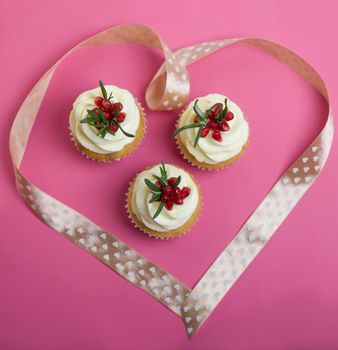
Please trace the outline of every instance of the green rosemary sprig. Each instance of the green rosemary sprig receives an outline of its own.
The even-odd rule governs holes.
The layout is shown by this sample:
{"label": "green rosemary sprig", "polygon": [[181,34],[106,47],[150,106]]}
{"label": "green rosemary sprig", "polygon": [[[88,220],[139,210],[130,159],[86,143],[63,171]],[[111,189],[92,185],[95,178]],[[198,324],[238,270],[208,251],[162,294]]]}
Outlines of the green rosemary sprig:
{"label": "green rosemary sprig", "polygon": [[136,136],[127,132],[122,128],[120,124],[113,119],[113,124],[114,122],[117,126],[125,136],[132,138]]}
{"label": "green rosemary sprig", "polygon": [[180,184],[181,180],[181,176],[178,176],[175,182],[172,186],[172,187],[176,187]]}
{"label": "green rosemary sprig", "polygon": [[165,202],[163,201],[161,201],[158,208],[153,217],[154,220],[159,214],[160,214],[164,207],[165,206]]}
{"label": "green rosemary sprig", "polygon": [[160,171],[161,173],[161,175],[167,182],[168,178],[168,177],[166,169],[163,161],[161,161]]}
{"label": "green rosemary sprig", "polygon": [[215,107],[217,106],[217,109],[215,117],[215,122],[222,123],[224,119],[228,112],[227,99],[225,99],[224,108],[222,103],[216,103],[204,112],[200,108],[198,105],[198,98],[194,104],[193,109],[197,116],[197,120],[193,123],[185,125],[179,128],[174,132],[173,136],[174,138],[180,133],[185,130],[193,128],[199,128],[195,138],[194,143],[195,148],[198,143],[202,132],[204,127],[207,127],[209,121],[208,118],[210,113],[214,112]]}
{"label": "green rosemary sprig", "polygon": [[99,84],[102,94],[103,97],[106,101],[107,99],[107,92],[102,81],[100,80],[99,79]]}
{"label": "green rosemary sprig", "polygon": [[108,101],[110,101],[113,97],[113,95],[111,91],[108,97],[107,96],[107,92],[105,88],[104,83],[100,80],[99,79],[99,84],[103,98]]}

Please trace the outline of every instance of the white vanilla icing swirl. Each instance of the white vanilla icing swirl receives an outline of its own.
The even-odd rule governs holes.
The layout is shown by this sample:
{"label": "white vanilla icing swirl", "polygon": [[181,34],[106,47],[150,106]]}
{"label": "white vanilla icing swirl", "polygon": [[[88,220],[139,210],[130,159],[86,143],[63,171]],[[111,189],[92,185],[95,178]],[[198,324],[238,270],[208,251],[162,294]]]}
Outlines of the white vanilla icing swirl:
{"label": "white vanilla icing swirl", "polygon": [[181,176],[180,188],[187,187],[191,188],[189,196],[184,199],[184,203],[181,205],[174,205],[170,211],[164,207],[160,214],[154,219],[152,218],[157,210],[160,202],[149,203],[152,196],[151,190],[146,186],[145,181],[146,178],[153,182],[155,182],[153,175],[161,176],[160,171],[160,164],[157,165],[144,171],[137,176],[134,183],[133,191],[131,201],[131,207],[132,211],[137,217],[139,221],[152,230],[159,232],[166,232],[177,228],[185,224],[186,221],[190,219],[192,215],[195,211],[198,205],[199,199],[199,194],[198,189],[194,181],[187,172],[172,165],[166,164],[165,167],[168,174],[168,178]]}
{"label": "white vanilla icing swirl", "polygon": [[[198,144],[194,148],[194,142],[199,128],[193,128],[182,131],[179,135],[180,139],[186,147],[189,152],[200,162],[210,164],[214,164],[225,161],[235,156],[240,153],[244,145],[247,143],[249,135],[249,128],[248,123],[244,117],[243,113],[237,104],[229,99],[227,100],[228,110],[234,114],[233,120],[229,121],[230,130],[221,133],[223,139],[220,143],[212,138],[212,132],[210,131],[207,137],[199,139]],[[198,105],[203,112],[216,103],[224,103],[226,96],[218,94],[210,94],[206,96],[198,98]],[[179,127],[193,123],[196,115],[193,108],[196,99],[189,104],[189,105],[182,115],[179,121]]]}
{"label": "white vanilla icing swirl", "polygon": [[[70,125],[73,136],[77,139],[80,144],[91,151],[102,154],[107,154],[120,151],[125,146],[133,142],[134,138],[128,137],[123,134],[120,129],[114,135],[107,133],[104,138],[97,136],[98,129],[86,123],[81,124],[80,121],[88,116],[87,110],[95,108],[95,98],[102,95],[100,87],[86,91],[80,94],[73,104],[73,108],[70,114]],[[135,135],[140,123],[140,111],[134,98],[130,92],[112,85],[105,85],[108,97],[112,93],[112,103],[120,102],[123,106],[123,110],[126,114],[126,118],[121,125],[126,132]]]}

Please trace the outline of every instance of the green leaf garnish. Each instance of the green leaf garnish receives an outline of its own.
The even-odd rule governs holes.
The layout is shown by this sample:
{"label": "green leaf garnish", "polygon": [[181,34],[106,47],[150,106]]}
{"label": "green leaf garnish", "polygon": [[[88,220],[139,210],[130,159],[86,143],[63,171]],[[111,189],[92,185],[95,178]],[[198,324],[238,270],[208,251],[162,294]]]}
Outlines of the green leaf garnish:
{"label": "green leaf garnish", "polygon": [[102,94],[103,97],[106,101],[107,99],[107,92],[102,81],[100,80],[99,79],[99,84]]}
{"label": "green leaf garnish", "polygon": [[149,203],[152,203],[156,201],[159,201],[161,197],[161,193],[157,194],[153,194],[152,198],[150,199]]}
{"label": "green leaf garnish", "polygon": [[197,145],[200,138],[201,134],[202,131],[204,126],[202,125],[201,125],[198,130],[196,137],[194,141],[194,147],[196,147],[196,145]]}
{"label": "green leaf garnish", "polygon": [[161,212],[164,207],[165,204],[164,201],[161,201],[157,210],[153,216],[152,218],[155,219]]}
{"label": "green leaf garnish", "polygon": [[124,135],[128,137],[133,138],[136,136],[127,132],[121,127],[119,123],[117,123],[114,119],[113,121],[118,127]]}
{"label": "green leaf garnish", "polygon": [[97,134],[97,136],[99,136],[103,138],[104,138],[107,132],[107,129],[103,128],[99,130]]}
{"label": "green leaf garnish", "polygon": [[167,173],[165,166],[163,161],[161,161],[161,165],[160,168],[161,174],[165,181],[167,181],[168,180]]}
{"label": "green leaf garnish", "polygon": [[163,184],[161,185],[167,186],[168,184],[168,183],[164,178],[154,175],[152,176]]}
{"label": "green leaf garnish", "polygon": [[201,126],[202,123],[201,122],[197,122],[195,123],[186,125],[179,128],[174,132],[173,137],[175,137],[181,132],[184,130],[190,129],[191,128],[195,128]]}
{"label": "green leaf garnish", "polygon": [[148,179],[146,179],[144,180],[146,184],[151,190],[155,192],[159,192],[160,190],[157,186]]}
{"label": "green leaf garnish", "polygon": [[175,183],[171,186],[176,187],[180,184],[181,180],[181,176],[178,176],[175,182]]}
{"label": "green leaf garnish", "polygon": [[219,106],[218,107],[217,113],[215,117],[215,120],[219,122],[220,123],[222,121],[223,117],[223,107],[221,103],[219,103],[215,104]]}
{"label": "green leaf garnish", "polygon": [[205,118],[204,112],[199,108],[198,103],[198,99],[197,99],[194,104],[193,109],[197,115],[198,116],[203,119]]}
{"label": "green leaf garnish", "polygon": [[228,112],[227,99],[226,97],[225,99],[225,103],[224,101],[225,105],[222,115],[223,119],[227,114]]}
{"label": "green leaf garnish", "polygon": [[80,121],[80,123],[83,123],[81,124],[86,123],[91,123],[96,121],[94,118],[90,117],[86,118],[85,118]]}
{"label": "green leaf garnish", "polygon": [[101,110],[101,109],[98,108],[98,110],[97,108],[100,119],[101,123],[105,124],[103,125],[108,125],[109,123],[104,114]]}
{"label": "green leaf garnish", "polygon": [[87,109],[87,112],[90,116],[91,117],[97,121],[100,121],[100,118],[93,110]]}

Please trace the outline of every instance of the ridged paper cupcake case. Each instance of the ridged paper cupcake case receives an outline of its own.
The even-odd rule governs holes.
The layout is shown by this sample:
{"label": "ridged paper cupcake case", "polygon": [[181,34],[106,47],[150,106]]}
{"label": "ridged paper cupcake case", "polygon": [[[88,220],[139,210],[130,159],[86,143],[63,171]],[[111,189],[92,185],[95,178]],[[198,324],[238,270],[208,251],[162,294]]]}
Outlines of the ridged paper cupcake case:
{"label": "ridged paper cupcake case", "polygon": [[[159,231],[158,236],[150,233],[143,227],[138,224],[134,219],[129,209],[129,201],[131,194],[132,188],[134,184],[136,179],[142,172],[152,168],[151,165],[140,172],[134,177],[132,181],[129,182],[128,190],[126,194],[126,203],[125,207],[128,215],[128,217],[133,224],[135,228],[136,228],[150,237],[155,239],[164,240],[170,240],[176,238],[181,237],[187,234],[198,222],[200,218],[201,213],[204,207],[203,198],[201,192],[200,187],[196,179],[189,173],[189,174],[195,183],[198,189],[199,193],[199,208],[195,219],[193,223],[183,232],[179,234],[175,234],[171,236],[161,237],[161,233]],[[164,231],[162,234],[166,234]],[[177,167],[176,165],[173,166]]]}
{"label": "ridged paper cupcake case", "polygon": [[[198,163],[196,163],[185,154],[182,149],[178,139],[180,135],[177,135],[176,140],[176,145],[180,153],[185,160],[191,165],[203,171],[218,171],[226,169],[238,162],[241,157],[242,159],[242,157],[246,151],[249,144],[250,138],[250,136],[248,139],[246,143],[242,148],[242,150],[238,154],[233,157],[234,158],[233,160],[229,159],[229,163],[222,166],[220,166],[214,169],[209,168],[200,166]],[[181,111],[175,125],[175,130],[177,130],[178,129],[180,120],[182,116],[187,109],[187,107]],[[191,154],[191,158],[195,159],[196,158],[192,155]],[[246,120],[249,124],[248,120],[246,118]],[[249,129],[250,131],[250,127],[249,125]],[[187,149],[187,153],[189,153],[188,151]]]}
{"label": "ridged paper cupcake case", "polygon": [[[133,149],[124,155],[118,158],[103,160],[92,157],[86,153],[83,149],[84,147],[80,145],[80,143],[74,136],[72,132],[70,126],[69,128],[70,134],[70,138],[77,150],[86,158],[96,162],[99,163],[109,164],[115,161],[118,161],[129,156],[137,150],[141,144],[146,134],[147,130],[147,123],[146,114],[143,107],[139,101],[135,98],[135,101],[141,113],[141,114],[143,121],[143,133],[139,141],[135,144]],[[110,154],[106,154],[107,156]]]}

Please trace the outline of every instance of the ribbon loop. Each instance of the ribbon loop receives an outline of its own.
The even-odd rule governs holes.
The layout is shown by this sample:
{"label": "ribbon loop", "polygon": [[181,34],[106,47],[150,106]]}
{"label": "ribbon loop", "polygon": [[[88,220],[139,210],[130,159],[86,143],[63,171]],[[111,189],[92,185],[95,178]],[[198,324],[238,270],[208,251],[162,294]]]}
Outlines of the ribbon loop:
{"label": "ribbon loop", "polygon": [[170,110],[182,108],[186,103],[189,95],[190,85],[188,72],[185,66],[186,61],[178,59],[181,57],[173,53],[165,46],[164,47],[165,61],[158,71],[149,85],[146,92],[146,101],[149,108],[153,110]]}

